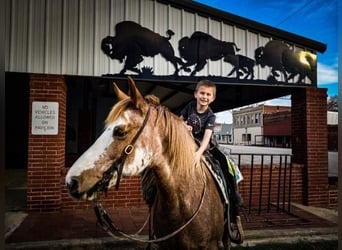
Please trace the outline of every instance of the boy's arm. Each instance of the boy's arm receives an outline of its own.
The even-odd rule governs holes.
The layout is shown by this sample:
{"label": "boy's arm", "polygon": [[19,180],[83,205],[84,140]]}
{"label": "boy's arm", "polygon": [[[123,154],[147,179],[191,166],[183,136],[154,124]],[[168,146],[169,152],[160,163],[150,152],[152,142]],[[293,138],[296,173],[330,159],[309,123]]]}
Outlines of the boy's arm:
{"label": "boy's arm", "polygon": [[198,153],[199,151],[202,155],[203,153],[207,148],[209,144],[212,134],[213,131],[210,129],[205,129],[205,132],[203,138],[201,142],[201,146],[200,147],[197,151]]}
{"label": "boy's arm", "polygon": [[209,144],[211,137],[213,131],[210,129],[206,129],[200,146],[198,150],[196,151],[195,156],[195,160],[194,165],[196,165],[196,166],[200,164],[200,160],[204,152],[207,148]]}

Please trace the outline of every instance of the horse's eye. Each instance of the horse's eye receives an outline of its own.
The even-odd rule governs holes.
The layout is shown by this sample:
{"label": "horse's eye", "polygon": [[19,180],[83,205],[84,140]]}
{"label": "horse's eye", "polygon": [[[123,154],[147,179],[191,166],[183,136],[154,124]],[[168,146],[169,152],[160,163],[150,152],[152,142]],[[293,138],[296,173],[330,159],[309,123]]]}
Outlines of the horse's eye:
{"label": "horse's eye", "polygon": [[125,137],[127,134],[127,133],[124,129],[120,128],[115,128],[113,132],[113,136],[121,138]]}

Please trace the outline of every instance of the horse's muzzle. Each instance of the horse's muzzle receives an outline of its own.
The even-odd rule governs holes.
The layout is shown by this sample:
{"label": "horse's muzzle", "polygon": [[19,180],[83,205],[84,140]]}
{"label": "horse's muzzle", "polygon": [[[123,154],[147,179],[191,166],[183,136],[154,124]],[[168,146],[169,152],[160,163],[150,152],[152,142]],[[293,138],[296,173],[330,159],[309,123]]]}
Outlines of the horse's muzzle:
{"label": "horse's muzzle", "polygon": [[85,192],[80,192],[79,189],[79,182],[77,177],[71,177],[71,182],[67,184],[67,187],[69,191],[69,193],[72,197],[73,198],[77,200],[93,200],[96,196],[96,194],[98,187],[97,183],[96,185],[95,185],[87,191]]}
{"label": "horse's muzzle", "polygon": [[82,198],[83,194],[84,193],[80,193],[78,190],[79,185],[78,182],[77,178],[73,178],[72,176],[71,181],[71,182],[67,184],[67,187],[69,191],[69,194],[75,199],[80,200]]}

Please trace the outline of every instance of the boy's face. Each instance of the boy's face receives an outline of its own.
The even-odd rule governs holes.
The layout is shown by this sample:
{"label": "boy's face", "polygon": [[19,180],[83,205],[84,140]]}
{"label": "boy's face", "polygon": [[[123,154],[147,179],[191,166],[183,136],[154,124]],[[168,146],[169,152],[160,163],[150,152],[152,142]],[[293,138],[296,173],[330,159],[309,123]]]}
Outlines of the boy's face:
{"label": "boy's face", "polygon": [[200,86],[196,92],[195,90],[194,97],[196,98],[197,102],[197,104],[199,104],[202,106],[209,106],[215,99],[214,93],[214,89],[211,87],[204,86]]}

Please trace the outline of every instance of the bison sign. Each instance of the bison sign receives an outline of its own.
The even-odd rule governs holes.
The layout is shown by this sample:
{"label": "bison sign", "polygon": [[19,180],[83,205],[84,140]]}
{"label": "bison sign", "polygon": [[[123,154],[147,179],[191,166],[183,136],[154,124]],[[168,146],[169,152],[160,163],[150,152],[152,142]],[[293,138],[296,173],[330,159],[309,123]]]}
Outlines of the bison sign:
{"label": "bison sign", "polygon": [[[182,37],[178,42],[178,57],[169,40],[176,34],[171,30],[166,30],[166,36],[161,35],[132,21],[123,21],[116,24],[115,29],[115,36],[108,36],[102,39],[101,46],[102,51],[110,58],[117,60],[124,66],[116,75],[125,75],[129,70],[137,75],[136,77],[149,75],[150,77],[154,74],[152,66],[139,67],[139,64],[143,62],[145,57],[153,57],[159,55],[172,65],[174,69],[172,79],[197,76],[210,61],[220,61],[231,68],[227,75],[211,76],[204,76],[207,78],[215,77],[214,81],[234,81],[242,79],[252,83],[261,81],[272,82],[284,82],[286,85],[291,80],[297,84],[303,84],[305,78],[309,79],[312,85],[316,84],[316,55],[307,51],[291,49],[289,45],[281,41],[275,40],[271,40],[264,45],[255,49],[253,58],[238,53],[240,50],[239,46],[234,42],[220,40],[206,33],[199,31],[193,32],[190,37],[186,36]],[[255,79],[255,67],[268,68],[270,73],[266,79]]]}

